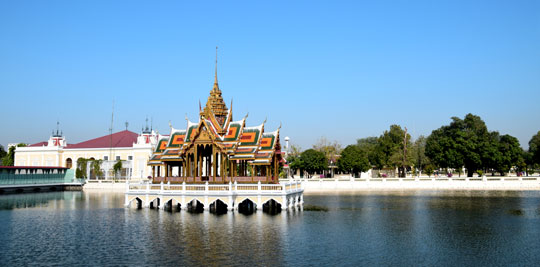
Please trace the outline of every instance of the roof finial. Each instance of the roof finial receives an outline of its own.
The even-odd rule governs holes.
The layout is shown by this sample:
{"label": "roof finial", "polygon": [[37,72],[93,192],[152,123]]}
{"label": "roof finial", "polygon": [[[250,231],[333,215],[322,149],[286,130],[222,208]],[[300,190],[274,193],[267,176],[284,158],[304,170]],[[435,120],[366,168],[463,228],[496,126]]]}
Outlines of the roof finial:
{"label": "roof finial", "polygon": [[217,62],[218,50],[218,46],[216,46],[216,52],[215,67],[215,79],[214,83],[216,84],[218,83],[217,76]]}

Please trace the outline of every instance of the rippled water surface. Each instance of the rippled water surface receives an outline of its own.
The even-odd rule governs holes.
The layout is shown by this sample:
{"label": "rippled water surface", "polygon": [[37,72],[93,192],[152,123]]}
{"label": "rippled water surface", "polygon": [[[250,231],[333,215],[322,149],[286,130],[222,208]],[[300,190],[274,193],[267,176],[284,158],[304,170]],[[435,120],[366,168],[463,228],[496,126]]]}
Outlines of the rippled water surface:
{"label": "rippled water surface", "polygon": [[0,195],[0,265],[7,266],[36,264],[41,265],[172,265],[176,266],[195,265],[342,265],[481,265],[485,266],[536,265],[540,262],[540,192],[427,191],[409,192],[368,192],[352,194],[305,195],[306,204],[327,207],[328,211],[303,211],[283,212],[277,215],[258,213],[248,216],[230,212],[224,215],[198,214],[142,209],[127,209],[123,207],[124,195],[115,193],[66,192],[8,195]]}

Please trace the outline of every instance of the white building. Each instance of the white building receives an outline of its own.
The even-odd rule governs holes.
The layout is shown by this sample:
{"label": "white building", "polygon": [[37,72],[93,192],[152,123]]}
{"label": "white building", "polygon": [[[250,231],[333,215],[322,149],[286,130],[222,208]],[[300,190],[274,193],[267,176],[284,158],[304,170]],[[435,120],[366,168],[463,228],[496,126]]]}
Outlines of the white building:
{"label": "white building", "polygon": [[82,158],[93,160],[103,160],[102,169],[105,169],[105,178],[112,178],[108,170],[116,161],[121,160],[128,176],[131,179],[140,179],[148,177],[151,173],[151,167],[147,167],[147,163],[157,142],[158,134],[147,127],[139,134],[126,130],[78,143],[74,144],[67,143],[66,139],[58,130],[46,141],[34,144],[24,147],[17,147],[15,151],[15,158],[14,162],[15,166],[59,166],[73,169],[77,169],[77,159]]}

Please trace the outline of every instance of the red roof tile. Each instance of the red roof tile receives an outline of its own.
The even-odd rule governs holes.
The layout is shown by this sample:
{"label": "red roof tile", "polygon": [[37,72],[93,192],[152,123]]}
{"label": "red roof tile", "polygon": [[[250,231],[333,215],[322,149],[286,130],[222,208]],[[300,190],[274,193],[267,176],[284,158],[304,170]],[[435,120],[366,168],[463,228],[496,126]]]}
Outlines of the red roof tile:
{"label": "red roof tile", "polygon": [[44,141],[42,142],[37,143],[33,144],[27,146],[29,147],[34,147],[47,146],[48,144],[48,142],[47,141]]}
{"label": "red roof tile", "polygon": [[[138,134],[127,130],[126,130],[112,134],[112,147],[116,148],[121,147],[132,147],[137,140]],[[101,137],[100,137],[79,143],[75,144],[68,144],[66,148],[68,149],[85,148],[109,148],[111,145],[111,135],[106,135]]]}

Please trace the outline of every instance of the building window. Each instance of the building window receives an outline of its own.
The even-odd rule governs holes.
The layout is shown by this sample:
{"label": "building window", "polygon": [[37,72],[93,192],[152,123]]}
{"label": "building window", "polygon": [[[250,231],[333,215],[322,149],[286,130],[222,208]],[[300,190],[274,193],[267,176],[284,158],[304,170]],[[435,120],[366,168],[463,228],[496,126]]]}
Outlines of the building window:
{"label": "building window", "polygon": [[131,160],[129,161],[133,160],[133,156],[128,156],[128,160]]}
{"label": "building window", "polygon": [[72,167],[72,160],[73,159],[69,158],[67,159],[66,160],[66,168],[71,169]]}
{"label": "building window", "polygon": [[108,160],[108,156],[104,156],[104,160]]}
{"label": "building window", "polygon": [[116,161],[120,160],[122,158],[120,156],[116,156]]}

